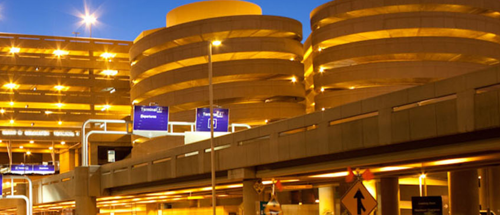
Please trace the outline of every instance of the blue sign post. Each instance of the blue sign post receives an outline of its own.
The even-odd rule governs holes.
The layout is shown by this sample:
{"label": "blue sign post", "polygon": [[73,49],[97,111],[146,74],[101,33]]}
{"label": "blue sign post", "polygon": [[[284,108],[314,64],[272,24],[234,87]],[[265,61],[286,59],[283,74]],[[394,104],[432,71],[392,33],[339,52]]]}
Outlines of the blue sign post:
{"label": "blue sign post", "polygon": [[168,120],[169,116],[168,107],[156,106],[134,106],[133,125],[133,134],[142,136],[150,138],[154,137],[163,136],[168,134]]}
{"label": "blue sign post", "polygon": [[[228,132],[229,118],[229,109],[215,108],[213,109],[214,131],[215,132]],[[211,128],[210,127],[210,108],[198,108],[197,110],[196,121],[196,131],[199,131],[210,132]]]}
{"label": "blue sign post", "polygon": [[3,191],[2,193],[3,189],[3,176],[4,175],[0,174],[0,196],[4,195],[3,194]]}

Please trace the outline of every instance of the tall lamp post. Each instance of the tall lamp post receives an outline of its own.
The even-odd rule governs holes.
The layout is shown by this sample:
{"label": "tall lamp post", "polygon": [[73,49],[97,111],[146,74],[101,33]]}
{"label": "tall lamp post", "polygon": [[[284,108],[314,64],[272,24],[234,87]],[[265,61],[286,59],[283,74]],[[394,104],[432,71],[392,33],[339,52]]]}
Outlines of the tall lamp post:
{"label": "tall lamp post", "polygon": [[215,172],[215,160],[214,141],[213,110],[213,86],[212,79],[213,75],[212,60],[212,52],[213,46],[219,46],[221,45],[221,41],[215,40],[213,41],[209,41],[208,52],[209,52],[208,57],[208,71],[209,91],[209,95],[210,117],[210,130],[211,164],[211,174],[212,196],[212,203],[213,215],[216,215],[216,185],[215,181],[216,177]]}
{"label": "tall lamp post", "polygon": [[89,26],[89,38],[93,37],[92,36],[92,23],[93,25],[96,21],[96,18],[92,15],[85,15],[87,16],[83,17],[83,22],[84,20],[85,24]]}

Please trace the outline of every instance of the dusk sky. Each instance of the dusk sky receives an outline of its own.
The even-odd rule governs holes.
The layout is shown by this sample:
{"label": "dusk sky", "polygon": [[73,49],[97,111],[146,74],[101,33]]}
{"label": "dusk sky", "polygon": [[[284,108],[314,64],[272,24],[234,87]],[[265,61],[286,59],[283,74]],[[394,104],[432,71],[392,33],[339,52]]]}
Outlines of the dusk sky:
{"label": "dusk sky", "polygon": [[[179,6],[198,1],[194,0],[86,0],[0,0],[0,32],[55,36],[73,36],[71,32],[80,32],[80,36],[88,37],[88,29],[81,24],[80,14],[84,14],[86,4],[90,11],[97,14],[98,23],[92,27],[92,37],[125,40],[133,40],[142,31],[165,26],[165,15],[172,9]],[[309,15],[313,9],[331,0],[247,0],[261,6],[264,14],[289,17],[299,20],[303,25],[305,38],[310,34]]]}

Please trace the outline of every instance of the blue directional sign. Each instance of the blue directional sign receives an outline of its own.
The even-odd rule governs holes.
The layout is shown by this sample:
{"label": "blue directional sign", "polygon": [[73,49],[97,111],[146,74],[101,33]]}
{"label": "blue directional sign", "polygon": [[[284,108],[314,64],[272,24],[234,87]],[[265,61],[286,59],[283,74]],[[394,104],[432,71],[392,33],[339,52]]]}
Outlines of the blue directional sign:
{"label": "blue directional sign", "polygon": [[55,166],[53,165],[33,165],[33,173],[36,174],[46,175],[49,174],[54,174],[55,172]]}
{"label": "blue directional sign", "polygon": [[16,164],[12,164],[10,168],[10,173],[15,174],[23,174],[21,175],[28,174],[32,174],[33,172],[33,165]]}
{"label": "blue directional sign", "polygon": [[151,138],[154,137],[167,135],[168,131],[168,120],[169,116],[168,107],[156,106],[134,106],[133,125],[133,134],[139,135]]}
{"label": "blue directional sign", "polygon": [[[218,108],[214,108],[213,111],[214,128],[214,132],[228,132],[229,118],[229,109]],[[197,110],[196,121],[196,131],[202,131],[206,132],[211,130],[210,125],[210,108],[198,108]]]}

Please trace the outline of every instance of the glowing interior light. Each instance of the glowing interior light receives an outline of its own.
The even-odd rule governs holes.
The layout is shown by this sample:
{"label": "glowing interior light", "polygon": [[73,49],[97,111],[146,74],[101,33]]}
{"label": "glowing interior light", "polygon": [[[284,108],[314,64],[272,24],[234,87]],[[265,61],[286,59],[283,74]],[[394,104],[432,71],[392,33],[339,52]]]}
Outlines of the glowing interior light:
{"label": "glowing interior light", "polygon": [[56,103],[55,105],[60,108],[65,104],[60,103]]}
{"label": "glowing interior light", "polygon": [[325,70],[322,66],[319,70],[322,74]]}
{"label": "glowing interior light", "polygon": [[59,142],[62,144],[60,145],[65,145],[67,143],[64,141]]}
{"label": "glowing interior light", "polygon": [[25,147],[21,146],[18,148],[22,149]]}
{"label": "glowing interior light", "polygon": [[9,103],[12,107],[14,104],[14,102],[12,101]]}
{"label": "glowing interior light", "polygon": [[47,114],[52,114],[54,112],[50,111],[45,111],[45,114],[49,115]]}
{"label": "glowing interior light", "polygon": [[356,88],[354,86],[350,86],[352,87],[350,87],[348,88],[352,90]]}
{"label": "glowing interior light", "polygon": [[34,140],[30,140],[29,143],[32,144],[34,143]]}
{"label": "glowing interior light", "polygon": [[50,148],[49,146],[49,150],[53,150],[53,149],[52,145]]}
{"label": "glowing interior light", "polygon": [[291,81],[294,83],[297,81],[296,77],[292,77]]}
{"label": "glowing interior light", "polygon": [[112,107],[109,105],[104,105],[102,109],[100,110],[103,111],[108,110]]}
{"label": "glowing interior light", "polygon": [[106,53],[103,53],[100,55],[101,57],[106,59],[111,58],[113,58],[117,55],[113,53],[104,52]]}
{"label": "glowing interior light", "polygon": [[26,154],[27,155],[31,155],[31,151],[27,151]]}
{"label": "glowing interior light", "polygon": [[18,85],[14,83],[7,83],[9,84],[5,84],[4,87],[10,89],[15,89],[19,88],[19,85]]}
{"label": "glowing interior light", "polygon": [[325,111],[325,108],[324,107],[320,110]]}
{"label": "glowing interior light", "polygon": [[55,88],[55,89],[59,91],[63,90],[67,87],[61,85],[57,85],[53,87]]}
{"label": "glowing interior light", "polygon": [[58,121],[58,124],[61,125],[62,125],[62,121]]}
{"label": "glowing interior light", "polygon": [[217,40],[213,41],[212,40],[212,45],[215,46],[219,46],[223,43],[221,41]]}
{"label": "glowing interior light", "polygon": [[348,175],[348,172],[346,171],[342,171],[344,172],[339,172],[323,174],[310,176],[312,178],[329,178],[344,177]]}
{"label": "glowing interior light", "polygon": [[68,51],[60,50],[55,50],[54,49],[53,54],[59,57],[63,55],[68,55],[69,53]]}
{"label": "glowing interior light", "polygon": [[0,109],[0,113],[3,113],[1,114],[5,113],[5,110],[4,109]]}
{"label": "glowing interior light", "polygon": [[14,124],[15,121],[14,120],[10,120],[10,123],[13,124]]}
{"label": "glowing interior light", "polygon": [[12,47],[11,49],[10,47],[10,53],[19,53],[20,52],[20,48],[16,47]]}
{"label": "glowing interior light", "polygon": [[325,88],[322,87],[320,91],[323,92],[325,91]]}
{"label": "glowing interior light", "polygon": [[116,70],[103,70],[102,73],[103,75],[110,76],[114,76],[118,74],[118,71]]}

